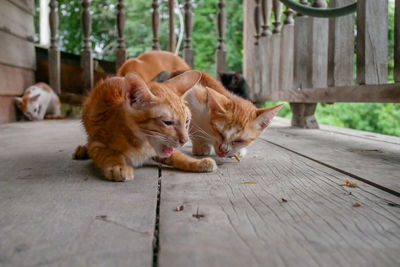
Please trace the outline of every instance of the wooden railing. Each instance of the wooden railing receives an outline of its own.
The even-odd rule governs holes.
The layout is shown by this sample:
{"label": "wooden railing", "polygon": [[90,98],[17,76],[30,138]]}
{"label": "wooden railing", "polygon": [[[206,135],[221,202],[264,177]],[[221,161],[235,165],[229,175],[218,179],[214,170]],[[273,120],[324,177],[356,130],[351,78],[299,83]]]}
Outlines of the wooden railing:
{"label": "wooden railing", "polygon": [[[254,31],[246,31],[249,33],[254,32],[253,54],[251,47],[245,50],[245,61],[254,63],[244,72],[251,84],[252,92],[252,98],[255,102],[270,101],[287,101],[291,103],[293,116],[292,125],[301,127],[314,128],[318,126],[313,115],[318,102],[332,103],[337,102],[400,102],[400,0],[395,1],[395,21],[394,30],[395,34],[394,55],[395,60],[394,73],[395,84],[387,84],[388,70],[388,0],[357,0],[357,17],[356,38],[354,38],[354,14],[329,19],[325,18],[310,17],[299,14],[293,19],[293,11],[285,7],[285,21],[281,23],[283,5],[277,0],[256,0],[252,3],[248,3],[254,10]],[[355,0],[330,0],[330,7],[338,7],[353,3]],[[311,5],[316,8],[327,8],[326,0],[314,0]],[[357,61],[356,66],[356,84],[353,84],[354,69],[354,44],[356,44]],[[300,4],[308,5],[308,0],[299,0]],[[272,15],[274,19],[271,26],[269,22]],[[260,17],[263,23],[260,25]]]}
{"label": "wooden railing", "polygon": [[[386,0],[358,0],[357,11],[357,36],[354,40],[354,14],[329,19],[316,17],[309,17],[299,13],[294,16],[295,12],[283,6],[279,0],[256,0],[252,1],[244,1],[244,74],[250,85],[253,102],[272,101],[287,101],[291,103],[293,116],[292,125],[301,127],[314,128],[318,126],[313,115],[318,102],[332,103],[337,102],[400,102],[400,0],[395,0],[395,17],[394,74],[395,84],[387,84],[388,24],[388,4]],[[90,0],[82,0],[82,16],[83,46],[81,59],[84,81],[83,88],[88,91],[93,85],[93,59],[90,38],[91,29]],[[60,83],[60,63],[58,47],[57,30],[58,21],[56,0],[50,0],[51,44],[49,50],[49,83],[59,94],[62,90]],[[226,71],[226,54],[224,42],[226,19],[224,10],[225,0],[216,0],[217,10],[216,16],[218,35],[216,54],[216,72]],[[194,50],[192,44],[192,0],[183,0],[185,34],[183,52],[183,57],[190,66],[194,67]],[[118,32],[118,42],[116,68],[120,67],[126,59],[126,52],[124,32],[125,18],[123,0],[118,0],[116,16],[116,24]],[[148,1],[152,8],[153,49],[160,49],[159,36],[160,17],[159,12],[159,0]],[[173,31],[175,22],[173,14],[174,0],[169,0],[169,48],[172,52],[175,48]],[[355,42],[357,53],[356,75],[357,84],[353,85],[353,54]],[[330,0],[330,7],[338,7],[354,2],[354,0]],[[313,0],[312,4],[313,8],[327,8],[326,0]],[[308,5],[308,0],[299,0],[299,4]]]}
{"label": "wooden railing", "polygon": [[[90,0],[81,0],[82,7],[81,12],[83,39],[83,47],[81,53],[81,63],[83,74],[83,85],[84,91],[90,90],[93,86],[93,58],[90,40],[91,29]],[[58,26],[58,0],[51,0],[49,5],[50,9],[50,13],[49,17],[51,37],[51,44],[49,50],[49,83],[59,95],[62,91],[60,81],[60,54],[58,44],[57,30]],[[218,13],[216,14],[217,20],[218,40],[218,46],[216,52],[217,72],[225,71],[226,67],[226,55],[224,44],[225,20],[226,20],[224,10],[225,0],[216,0]],[[185,34],[183,52],[183,57],[190,66],[194,67],[194,50],[192,44],[192,6],[192,0],[184,0],[184,24]],[[118,33],[118,43],[116,61],[116,70],[126,61],[126,51],[124,31],[125,24],[124,0],[118,0],[116,16],[116,25]],[[159,0],[149,0],[149,7],[151,3],[152,11],[153,49],[156,50],[160,49],[159,38],[159,30],[160,20],[159,9],[160,5]],[[174,52],[175,48],[175,37],[174,30],[175,26],[174,11],[174,0],[169,0],[169,50]]]}

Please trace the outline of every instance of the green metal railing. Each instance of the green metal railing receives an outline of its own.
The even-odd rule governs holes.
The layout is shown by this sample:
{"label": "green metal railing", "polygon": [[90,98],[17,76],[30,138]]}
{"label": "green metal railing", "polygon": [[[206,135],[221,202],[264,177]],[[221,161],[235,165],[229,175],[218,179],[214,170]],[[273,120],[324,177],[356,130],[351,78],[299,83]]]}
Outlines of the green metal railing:
{"label": "green metal railing", "polygon": [[328,8],[324,9],[320,8],[316,8],[297,3],[292,0],[278,0],[284,4],[288,7],[298,12],[308,16],[315,17],[329,18],[330,17],[337,17],[347,15],[356,12],[357,8],[357,3],[350,4],[346,6],[335,8]]}

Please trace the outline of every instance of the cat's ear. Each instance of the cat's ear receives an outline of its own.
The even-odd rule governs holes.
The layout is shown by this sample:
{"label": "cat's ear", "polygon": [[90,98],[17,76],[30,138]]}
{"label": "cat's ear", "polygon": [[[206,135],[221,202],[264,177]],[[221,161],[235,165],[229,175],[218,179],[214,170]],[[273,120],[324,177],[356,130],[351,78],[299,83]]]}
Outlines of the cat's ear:
{"label": "cat's ear", "polygon": [[164,84],[175,91],[179,96],[183,96],[186,92],[194,87],[200,80],[202,76],[201,72],[194,70],[189,70],[166,81]]}
{"label": "cat's ear", "polygon": [[19,109],[22,107],[22,101],[23,101],[21,97],[14,97],[14,102]]}
{"label": "cat's ear", "polygon": [[208,106],[210,110],[210,111],[214,112],[225,113],[226,111],[225,106],[229,103],[229,99],[223,95],[208,87],[206,87],[206,88],[208,92]]}
{"label": "cat's ear", "polygon": [[145,107],[150,104],[154,100],[155,96],[151,92],[146,84],[143,80],[138,74],[131,72],[126,75],[124,79],[124,91],[125,97],[129,99],[129,102],[132,107],[136,109],[140,109]]}
{"label": "cat's ear", "polygon": [[38,94],[34,96],[30,98],[29,97],[29,102],[34,102],[38,100],[40,96],[40,94]]}
{"label": "cat's ear", "polygon": [[256,111],[257,116],[256,121],[258,129],[261,130],[265,129],[276,115],[282,107],[284,105],[282,104],[271,107],[265,108],[261,108]]}

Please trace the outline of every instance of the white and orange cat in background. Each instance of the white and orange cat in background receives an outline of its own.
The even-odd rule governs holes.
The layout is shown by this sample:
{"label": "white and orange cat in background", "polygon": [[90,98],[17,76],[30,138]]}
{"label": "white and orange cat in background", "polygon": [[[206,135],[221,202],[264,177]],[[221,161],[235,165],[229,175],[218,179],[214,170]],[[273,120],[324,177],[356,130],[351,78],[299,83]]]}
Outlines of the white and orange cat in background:
{"label": "white and orange cat in background", "polygon": [[28,119],[32,121],[36,120],[51,119],[62,119],[65,117],[61,115],[61,103],[57,95],[47,84],[43,83],[38,83],[27,88],[24,92],[22,97],[16,97],[15,102],[18,108],[24,115]]}

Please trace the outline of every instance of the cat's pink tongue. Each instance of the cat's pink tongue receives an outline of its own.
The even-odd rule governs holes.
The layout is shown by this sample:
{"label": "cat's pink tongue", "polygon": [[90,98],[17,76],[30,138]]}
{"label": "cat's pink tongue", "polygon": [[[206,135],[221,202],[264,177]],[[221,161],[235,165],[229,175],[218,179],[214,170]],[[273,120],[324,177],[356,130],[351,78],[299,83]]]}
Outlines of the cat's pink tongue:
{"label": "cat's pink tongue", "polygon": [[218,152],[217,155],[220,157],[224,157],[225,155],[226,154],[222,152]]}
{"label": "cat's pink tongue", "polygon": [[162,148],[162,152],[167,155],[168,155],[168,156],[172,154],[173,150],[173,148],[171,147],[169,147],[165,145],[163,145]]}

